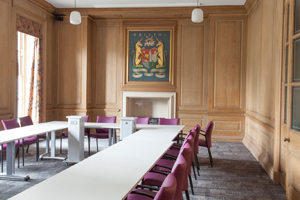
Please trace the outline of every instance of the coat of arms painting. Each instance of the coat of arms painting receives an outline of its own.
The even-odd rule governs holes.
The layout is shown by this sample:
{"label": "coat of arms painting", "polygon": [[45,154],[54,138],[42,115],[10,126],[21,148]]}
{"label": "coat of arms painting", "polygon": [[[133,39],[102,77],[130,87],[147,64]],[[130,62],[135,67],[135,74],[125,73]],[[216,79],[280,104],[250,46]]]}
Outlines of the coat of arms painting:
{"label": "coat of arms painting", "polygon": [[128,82],[171,82],[170,78],[171,72],[171,48],[172,30],[147,31],[128,31],[128,59],[127,78]]}

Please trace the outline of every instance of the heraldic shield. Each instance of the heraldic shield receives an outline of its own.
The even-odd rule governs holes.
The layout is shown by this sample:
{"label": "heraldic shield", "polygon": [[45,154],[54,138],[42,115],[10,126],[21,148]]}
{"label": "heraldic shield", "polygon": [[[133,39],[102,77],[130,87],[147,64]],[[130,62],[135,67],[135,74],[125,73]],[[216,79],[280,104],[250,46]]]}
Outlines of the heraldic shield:
{"label": "heraldic shield", "polygon": [[159,31],[129,31],[128,34],[128,69],[127,67],[128,72],[127,76],[129,82],[170,82],[171,58],[171,38],[172,34],[171,30],[161,30]]}

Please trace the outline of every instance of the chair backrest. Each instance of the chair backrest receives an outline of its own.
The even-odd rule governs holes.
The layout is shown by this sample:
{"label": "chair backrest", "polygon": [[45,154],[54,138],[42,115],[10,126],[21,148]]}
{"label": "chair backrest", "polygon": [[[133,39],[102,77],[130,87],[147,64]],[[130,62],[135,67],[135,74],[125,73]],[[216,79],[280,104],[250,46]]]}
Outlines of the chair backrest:
{"label": "chair backrest", "polygon": [[179,119],[177,118],[171,119],[163,118],[159,118],[158,125],[178,125],[179,121]]}
{"label": "chair backrest", "polygon": [[[185,159],[187,163],[186,171],[185,176],[185,178],[183,180],[182,187],[182,191],[184,191],[188,189],[188,175],[192,174],[191,173],[191,163],[193,159],[192,160],[192,155],[193,151],[191,145],[190,146],[189,142],[186,142],[182,148],[181,148],[182,150],[179,155],[183,156]],[[190,137],[192,137],[191,135]]]}
{"label": "chair backrest", "polygon": [[187,163],[185,159],[182,155],[179,155],[174,164],[171,173],[173,173],[175,175],[177,182],[177,187],[176,192],[174,198],[174,200],[182,200],[182,191],[183,183],[186,177],[186,171]]}
{"label": "chair backrest", "polygon": [[26,116],[24,117],[20,117],[19,119],[21,127],[28,126],[29,125],[33,125],[33,124],[32,120],[30,116]]}
{"label": "chair backrest", "polygon": [[[84,121],[84,122],[88,122],[89,120],[89,115],[86,115]],[[88,128],[85,128],[85,133],[89,132],[88,131]]]}
{"label": "chair backrest", "polygon": [[176,192],[177,186],[177,181],[175,175],[172,173],[170,173],[165,179],[160,188],[160,189],[155,196],[154,200],[173,200]]}
{"label": "chair backrest", "polygon": [[210,121],[206,128],[205,133],[207,140],[208,146],[211,147],[212,147],[211,137],[213,128],[213,121]]}
{"label": "chair backrest", "polygon": [[149,124],[150,117],[138,117],[136,121],[137,124]]}
{"label": "chair backrest", "polygon": [[16,118],[9,120],[1,120],[2,123],[5,130],[16,128],[20,127],[19,123],[18,123]]}
{"label": "chair backrest", "polygon": [[199,145],[199,138],[201,127],[197,124],[194,128],[193,130],[195,131],[196,135],[194,139],[194,153],[197,155],[199,152],[198,143]]}
{"label": "chair backrest", "polygon": [[[97,122],[100,123],[115,123],[116,121],[116,116],[110,117],[101,116],[97,116]],[[99,133],[108,133],[109,131],[109,129],[96,129],[96,132]]]}

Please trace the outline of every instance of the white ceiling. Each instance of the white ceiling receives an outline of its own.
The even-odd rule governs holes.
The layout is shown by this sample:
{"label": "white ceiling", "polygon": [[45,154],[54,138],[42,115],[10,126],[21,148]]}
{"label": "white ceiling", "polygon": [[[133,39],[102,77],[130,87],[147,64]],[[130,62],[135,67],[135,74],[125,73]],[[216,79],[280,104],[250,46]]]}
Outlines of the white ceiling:
{"label": "white ceiling", "polygon": [[[118,8],[141,7],[188,7],[193,6],[193,7],[197,5],[197,0],[76,0],[76,7],[81,8]],[[199,3],[201,3],[201,6],[215,6],[236,5],[244,5],[246,0],[198,0]],[[45,0],[57,8],[75,8],[75,0]]]}

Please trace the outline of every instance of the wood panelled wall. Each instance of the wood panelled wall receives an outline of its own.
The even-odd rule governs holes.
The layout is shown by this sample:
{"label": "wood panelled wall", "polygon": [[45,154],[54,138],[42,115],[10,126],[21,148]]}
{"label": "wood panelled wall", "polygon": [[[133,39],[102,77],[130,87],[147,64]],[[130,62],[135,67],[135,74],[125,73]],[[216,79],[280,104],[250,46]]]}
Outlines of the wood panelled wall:
{"label": "wood panelled wall", "polygon": [[[218,141],[230,141],[243,142],[266,170],[276,183],[281,172],[283,182],[285,178],[285,146],[280,141],[281,132],[280,127],[280,72],[282,53],[282,16],[283,8],[280,1],[268,0],[247,0],[244,6],[212,7],[204,7],[205,21],[199,24],[192,23],[189,18],[192,8],[170,8],[168,13],[164,8],[140,9],[79,9],[83,16],[81,25],[76,26],[70,25],[68,17],[71,9],[57,9],[42,0],[0,0],[0,36],[1,40],[0,51],[0,83],[2,87],[0,91],[0,119],[9,119],[16,116],[16,14],[20,15],[35,21],[43,25],[44,95],[44,121],[65,120],[67,115],[91,115],[91,121],[95,121],[97,115],[104,115],[121,117],[122,99],[122,91],[146,91],[177,92],[177,115],[180,119],[180,123],[186,125],[186,130],[191,129],[197,122],[204,129],[209,121],[214,121],[213,140]],[[167,28],[173,31],[172,50],[172,81],[168,84],[136,84],[126,83],[126,38],[127,30],[139,28]],[[65,13],[64,21],[54,21],[52,13]],[[140,19],[140,16],[147,12],[150,19]]]}
{"label": "wood panelled wall", "polygon": [[[53,47],[54,37],[53,15],[51,14],[56,10],[53,6],[44,1],[40,0],[35,1],[29,0],[0,0],[0,36],[1,40],[0,49],[0,83],[2,86],[0,93],[0,119],[10,119],[16,117],[16,83],[17,65],[16,63],[17,48],[16,17],[18,15],[28,18],[27,19],[35,21],[43,26],[43,42],[44,50],[43,48],[44,73],[43,94],[43,106],[45,109],[47,104],[51,109],[52,102],[52,98],[46,98],[52,96],[54,92],[52,79],[54,75],[53,66],[54,62],[53,52],[55,48]],[[44,109],[43,117],[43,121],[50,120],[54,117],[49,110]],[[0,131],[4,128],[1,126]]]}
{"label": "wood panelled wall", "polygon": [[[177,115],[180,119],[180,123],[186,125],[186,130],[190,130],[198,122],[204,129],[210,119],[215,121],[214,140],[233,141],[242,141],[244,136],[245,88],[245,60],[247,31],[247,19],[246,15],[222,16],[213,15],[200,24],[195,24],[187,20],[93,20],[93,27],[87,27],[83,24],[73,27],[66,21],[57,23],[57,50],[57,77],[56,81],[57,95],[56,101],[57,105],[55,111],[57,119],[62,120],[67,114],[81,114],[87,111],[91,116],[91,121],[95,121],[97,115],[117,116],[121,118],[122,96],[122,91],[146,91],[177,92]],[[165,28],[173,30],[173,46],[171,50],[173,54],[172,65],[172,81],[168,84],[138,84],[126,83],[126,40],[128,30],[133,30],[138,28],[154,29],[159,28]],[[87,64],[81,60],[83,40],[87,39],[81,34],[85,30],[92,32],[91,73],[91,78],[86,80],[86,74],[79,72],[84,70],[83,66]],[[91,91],[84,95],[80,94],[85,90],[82,86],[82,78],[89,82]],[[83,99],[91,94],[91,105],[83,104]],[[68,78],[60,80],[68,74]]]}
{"label": "wood panelled wall", "polygon": [[[19,12],[32,19],[44,25],[46,50],[44,55],[45,65],[44,81],[45,105],[45,121],[54,120],[66,120],[65,116],[73,114],[91,115],[91,121],[95,121],[97,115],[117,116],[121,118],[122,98],[122,91],[146,91],[177,92],[177,115],[180,119],[180,123],[186,125],[186,130],[190,129],[198,122],[204,129],[208,122],[213,120],[215,124],[213,136],[214,140],[231,141],[243,141],[245,122],[244,118],[245,108],[245,73],[247,26],[246,8],[240,7],[229,7],[225,9],[218,7],[214,10],[208,7],[204,22],[197,24],[192,23],[189,18],[174,18],[183,15],[163,19],[165,12],[161,9],[157,9],[157,16],[152,19],[139,19],[139,15],[134,19],[98,19],[91,17],[96,15],[95,11],[87,9],[82,12],[83,16],[81,25],[75,26],[71,25],[68,18],[70,10],[59,10],[40,0],[0,0],[3,18],[0,19],[3,25],[0,33],[7,42],[1,48],[2,52],[7,51],[5,59],[1,59],[1,70],[9,72],[9,76],[1,75],[1,84],[10,86],[1,91],[0,106],[1,117],[7,119],[16,116],[15,110],[15,67],[6,67],[15,65],[15,40],[12,36],[15,30],[9,23],[16,18],[11,18],[12,13]],[[126,83],[126,36],[128,30],[136,29],[141,27],[150,29],[161,28],[171,29],[173,34],[172,47],[172,81],[168,84],[138,84]],[[63,21],[53,21],[51,13],[55,11],[66,14]],[[190,15],[190,10],[183,9],[184,15]],[[4,95],[10,91],[14,91],[11,95]],[[131,12],[127,9],[124,15]],[[178,12],[177,8],[174,12]]]}
{"label": "wood panelled wall", "polygon": [[248,14],[248,37],[247,62],[246,109],[246,115],[245,123],[246,123],[244,143],[260,163],[275,182],[279,181],[278,171],[279,173],[279,140],[280,128],[277,127],[279,122],[274,119],[280,118],[280,102],[278,96],[280,96],[280,88],[278,91],[278,83],[280,83],[281,60],[282,44],[282,13],[283,9],[282,5],[279,1],[267,0],[260,0],[253,3]]}

